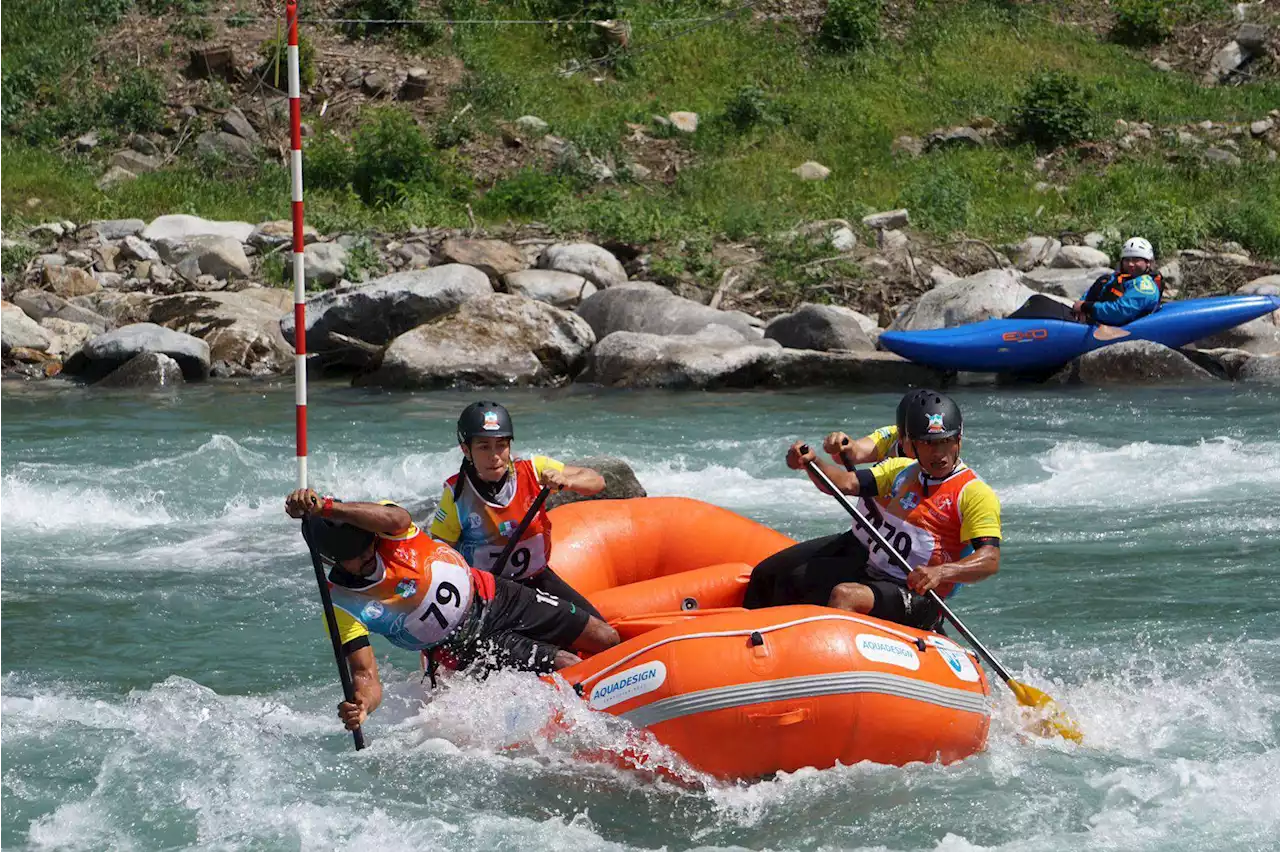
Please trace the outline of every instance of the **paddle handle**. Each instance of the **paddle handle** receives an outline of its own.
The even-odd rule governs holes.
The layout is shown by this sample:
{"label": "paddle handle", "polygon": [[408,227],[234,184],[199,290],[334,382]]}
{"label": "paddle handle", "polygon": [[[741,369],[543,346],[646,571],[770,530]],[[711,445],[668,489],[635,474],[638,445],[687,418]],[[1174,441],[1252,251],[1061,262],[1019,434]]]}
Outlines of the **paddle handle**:
{"label": "paddle handle", "polygon": [[[354,687],[348,664],[342,649],[342,645],[328,583],[317,552],[305,534],[305,519],[303,523],[304,532],[312,562],[324,611],[326,624],[331,642],[345,701],[351,703],[355,701]],[[365,746],[362,729],[358,727],[351,732],[356,750],[362,750]]]}
{"label": "paddle handle", "polygon": [[[834,484],[820,466],[812,462],[806,462],[807,471],[823,484],[857,523],[882,550],[887,553],[891,561],[908,574],[912,571],[912,567],[900,553],[890,545],[881,532],[872,524],[851,504],[847,498]],[[931,590],[925,594],[939,606],[942,613],[1007,684],[1013,678],[1009,673],[973,635],[935,592]],[[852,468],[846,460],[846,467]]]}
{"label": "paddle handle", "polygon": [[494,564],[492,572],[495,577],[501,577],[507,562],[514,551],[519,541],[542,507],[551,492],[549,486],[544,486],[540,491],[517,527],[510,536],[504,549]]}

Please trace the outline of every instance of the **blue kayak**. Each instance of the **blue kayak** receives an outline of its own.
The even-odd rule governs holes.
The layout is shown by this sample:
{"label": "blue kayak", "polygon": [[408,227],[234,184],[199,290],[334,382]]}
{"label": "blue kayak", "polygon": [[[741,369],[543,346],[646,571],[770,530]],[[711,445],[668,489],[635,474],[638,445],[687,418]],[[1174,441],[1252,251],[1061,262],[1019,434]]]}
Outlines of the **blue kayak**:
{"label": "blue kayak", "polygon": [[1038,373],[1052,370],[1090,351],[1119,342],[1145,339],[1175,349],[1280,309],[1280,296],[1238,295],[1195,299],[1166,303],[1152,313],[1122,327],[1092,325],[1056,319],[996,319],[950,328],[915,331],[884,331],[878,339],[883,348],[910,360],[939,370]]}

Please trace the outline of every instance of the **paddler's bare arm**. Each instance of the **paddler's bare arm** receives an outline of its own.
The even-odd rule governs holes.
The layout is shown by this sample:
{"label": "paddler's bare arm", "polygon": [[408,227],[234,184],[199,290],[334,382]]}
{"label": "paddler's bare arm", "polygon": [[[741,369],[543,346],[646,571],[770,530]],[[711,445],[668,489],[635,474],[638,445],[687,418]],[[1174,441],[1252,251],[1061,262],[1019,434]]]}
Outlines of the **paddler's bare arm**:
{"label": "paddler's bare arm", "polygon": [[605,483],[603,476],[593,469],[569,465],[565,465],[561,468],[548,466],[541,471],[539,478],[540,484],[556,492],[566,489],[589,496],[597,493],[604,489]]}
{"label": "paddler's bare arm", "polygon": [[872,464],[882,460],[873,437],[869,436],[854,440],[845,433],[836,431],[829,434],[824,440],[824,451],[830,455],[835,462],[842,464],[847,461],[851,465]]}
{"label": "paddler's bare arm", "polygon": [[371,646],[365,646],[354,651],[346,657],[351,671],[355,698],[354,702],[343,702],[338,705],[339,715],[347,729],[352,730],[361,725],[380,704],[382,697],[382,688],[375,656]]}
{"label": "paddler's bare arm", "polygon": [[371,532],[392,535],[400,533],[412,526],[412,519],[408,511],[399,506],[378,503],[333,501],[326,515],[324,509],[326,499],[311,489],[300,489],[291,493],[286,499],[286,511],[291,517],[298,518],[311,514],[318,514],[330,519],[344,522]]}
{"label": "paddler's bare arm", "polygon": [[1000,556],[1000,548],[996,545],[989,544],[976,547],[972,554],[954,562],[916,567],[907,577],[907,585],[912,591],[922,595],[944,583],[971,583],[978,582],[996,574],[999,568]]}
{"label": "paddler's bare arm", "polygon": [[[859,495],[859,487],[856,472],[848,471],[842,467],[838,468],[817,458],[812,449],[802,441],[797,441],[789,448],[786,459],[788,467],[795,470],[807,470],[806,462],[814,462],[842,493],[854,496]],[[809,477],[818,489],[827,494],[827,488],[810,472]]]}

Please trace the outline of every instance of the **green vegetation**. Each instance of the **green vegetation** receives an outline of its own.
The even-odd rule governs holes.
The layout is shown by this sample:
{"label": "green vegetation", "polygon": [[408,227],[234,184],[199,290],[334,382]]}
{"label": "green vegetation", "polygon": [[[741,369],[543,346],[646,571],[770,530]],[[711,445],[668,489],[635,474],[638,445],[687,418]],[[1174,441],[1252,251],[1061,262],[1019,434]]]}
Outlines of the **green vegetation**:
{"label": "green vegetation", "polygon": [[[282,32],[276,36],[263,42],[258,48],[261,64],[255,73],[277,90],[286,91],[288,87],[287,50],[288,41],[286,35]],[[300,82],[303,88],[308,88],[315,83],[317,73],[314,43],[306,36],[299,32],[298,45],[298,61]]]}
{"label": "green vegetation", "polygon": [[1119,43],[1134,46],[1141,46],[1163,42],[1171,36],[1175,26],[1205,20],[1228,12],[1225,0],[1119,0],[1115,5],[1116,19],[1111,32],[1112,39]]}
{"label": "green vegetation", "polygon": [[[1206,168],[1192,151],[1161,135],[1108,161],[1070,150],[1054,154],[1050,175],[1032,168],[1045,148],[1089,138],[1108,145],[1115,119],[1152,122],[1158,128],[1209,120],[1250,122],[1280,104],[1280,84],[1264,80],[1244,86],[1203,88],[1190,76],[1155,72],[1143,56],[1081,28],[1052,24],[1039,4],[975,0],[902,4],[847,0],[831,4],[820,33],[806,33],[793,24],[732,15],[711,0],[613,0],[585,4],[558,0],[451,0],[440,11],[450,18],[556,18],[564,24],[548,27],[457,26],[432,49],[460,55],[468,72],[439,116],[416,124],[398,108],[368,110],[358,131],[339,139],[323,128],[306,142],[308,220],[323,230],[466,224],[468,203],[482,223],[539,220],[557,229],[632,242],[759,238],[817,219],[848,219],[901,205],[911,208],[915,226],[943,238],[956,233],[996,240],[1112,227],[1149,236],[1159,246],[1189,246],[1210,238],[1235,239],[1256,253],[1280,258],[1280,168],[1266,161],[1266,147],[1246,136],[1238,139],[1243,166]],[[87,27],[73,37],[32,27],[26,8],[60,9],[71,0],[31,0],[5,12],[3,197],[5,225],[19,219],[193,212],[251,221],[288,215],[288,172],[271,164],[230,183],[191,167],[144,177],[102,193],[92,186],[103,167],[31,149],[88,125],[81,114],[67,111],[62,77],[93,50]],[[496,175],[474,175],[464,152],[466,140],[498,137],[500,125],[526,113],[542,117],[555,135],[621,167],[649,142],[630,140],[637,124],[682,161],[662,182],[594,184],[573,168],[527,165]],[[893,139],[969,122],[976,115],[990,116],[1008,130],[981,148],[935,151],[916,159],[890,154]],[[676,110],[698,111],[702,122],[693,135],[660,127],[650,118]],[[666,251],[659,261],[700,277],[715,275],[714,265]],[[604,18],[629,21],[633,33],[625,49],[588,21]],[[818,160],[833,170],[825,182],[803,182],[789,171],[804,160]],[[1032,189],[1041,180],[1067,187],[1063,194]],[[60,59],[52,66],[22,35]],[[24,206],[31,195],[43,200],[36,213]]]}

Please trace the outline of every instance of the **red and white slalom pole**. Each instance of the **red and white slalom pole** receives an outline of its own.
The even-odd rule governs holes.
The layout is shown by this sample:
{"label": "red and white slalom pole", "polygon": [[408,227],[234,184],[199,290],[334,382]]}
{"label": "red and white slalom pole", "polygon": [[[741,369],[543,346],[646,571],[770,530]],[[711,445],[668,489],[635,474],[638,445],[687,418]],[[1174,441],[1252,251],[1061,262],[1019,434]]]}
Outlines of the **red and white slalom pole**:
{"label": "red and white slalom pole", "polygon": [[[296,426],[296,444],[298,488],[308,488],[306,406],[307,400],[305,255],[302,165],[301,104],[298,35],[298,16],[296,0],[288,0],[286,7],[288,38],[287,54],[291,141],[290,160],[292,197],[294,312],[295,328]],[[328,584],[318,553],[308,539],[308,545],[345,701],[354,702],[354,689],[349,667],[342,646]],[[361,727],[351,731],[356,750],[363,749],[365,744]],[[305,537],[306,523],[304,519],[303,528]]]}
{"label": "red and white slalom pole", "polygon": [[302,170],[301,108],[297,3],[290,0],[286,6],[288,38],[287,55],[291,147],[290,158],[292,201],[292,232],[295,338],[296,417],[296,452],[299,489],[308,487],[306,402],[307,398],[304,221]]}

